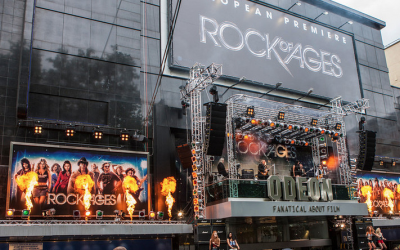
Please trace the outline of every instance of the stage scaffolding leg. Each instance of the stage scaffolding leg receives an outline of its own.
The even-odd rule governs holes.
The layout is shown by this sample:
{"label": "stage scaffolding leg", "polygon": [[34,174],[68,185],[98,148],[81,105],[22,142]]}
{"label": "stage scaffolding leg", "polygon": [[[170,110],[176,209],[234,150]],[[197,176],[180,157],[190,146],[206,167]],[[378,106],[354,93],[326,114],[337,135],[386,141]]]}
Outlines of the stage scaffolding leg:
{"label": "stage scaffolding leg", "polygon": [[231,103],[228,103],[227,110],[227,118],[226,127],[227,135],[227,151],[228,157],[229,177],[229,197],[238,197],[238,181],[237,164],[235,156],[235,143],[234,118],[234,109],[232,101]]}

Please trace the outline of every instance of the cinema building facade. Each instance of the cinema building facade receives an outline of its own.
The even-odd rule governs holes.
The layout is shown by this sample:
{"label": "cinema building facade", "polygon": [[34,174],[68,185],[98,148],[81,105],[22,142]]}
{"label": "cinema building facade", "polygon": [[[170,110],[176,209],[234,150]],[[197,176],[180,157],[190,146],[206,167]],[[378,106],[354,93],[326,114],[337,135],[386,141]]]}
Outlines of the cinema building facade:
{"label": "cinema building facade", "polygon": [[[369,224],[381,228],[391,247],[400,236],[396,219],[385,219],[399,214],[397,189],[400,154],[397,100],[400,90],[390,85],[380,30],[386,26],[384,22],[329,0],[280,1],[220,0],[96,0],[12,0],[0,4],[0,144],[1,150],[0,249],[15,249],[29,246],[33,249],[78,249],[88,246],[101,249],[118,247],[156,249],[207,249],[212,230],[217,231],[222,241],[221,248],[226,248],[226,233],[233,232],[242,249],[310,249],[365,248],[365,229]],[[36,173],[38,183],[29,188],[24,186],[31,172]],[[377,194],[377,187],[391,189],[393,198]],[[135,198],[135,210],[130,218],[128,196]],[[165,200],[170,194],[175,199],[170,214]],[[369,199],[360,189],[365,186],[371,187]],[[28,208],[28,194],[32,194],[32,205]],[[359,133],[362,128],[371,132]]]}

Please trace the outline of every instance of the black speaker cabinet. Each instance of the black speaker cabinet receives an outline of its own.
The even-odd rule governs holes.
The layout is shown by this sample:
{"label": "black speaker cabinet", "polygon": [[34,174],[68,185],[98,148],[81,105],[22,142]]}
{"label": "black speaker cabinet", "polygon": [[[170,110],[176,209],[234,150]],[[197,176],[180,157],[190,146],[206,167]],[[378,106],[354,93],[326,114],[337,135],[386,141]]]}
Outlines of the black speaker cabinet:
{"label": "black speaker cabinet", "polygon": [[205,151],[207,155],[221,156],[224,146],[225,142],[226,126],[226,116],[227,106],[226,104],[210,102],[204,105],[207,107],[206,117],[205,140]]}
{"label": "black speaker cabinet", "polygon": [[371,171],[373,166],[375,154],[376,138],[376,132],[370,131],[361,131],[359,135],[359,143],[360,145],[359,150],[359,154],[357,163],[357,167],[362,170],[369,171]]}
{"label": "black speaker cabinet", "polygon": [[211,238],[212,231],[211,226],[207,226],[199,225],[196,227],[195,228],[195,242],[209,242],[210,238]]}
{"label": "black speaker cabinet", "polygon": [[191,159],[192,155],[190,146],[187,144],[182,144],[184,145],[177,146],[177,148],[178,156],[181,162],[183,168],[186,169],[191,167],[192,165],[192,161]]}

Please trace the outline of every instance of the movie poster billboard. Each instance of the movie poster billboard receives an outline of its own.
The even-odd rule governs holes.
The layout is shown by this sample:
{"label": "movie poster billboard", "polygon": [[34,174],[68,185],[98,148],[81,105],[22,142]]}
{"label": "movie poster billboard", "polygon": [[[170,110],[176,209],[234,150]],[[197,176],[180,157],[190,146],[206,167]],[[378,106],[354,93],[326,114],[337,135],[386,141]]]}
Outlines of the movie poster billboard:
{"label": "movie poster billboard", "polygon": [[400,181],[400,175],[392,173],[358,171],[357,174],[357,191],[360,198],[359,202],[370,204],[369,207],[371,214],[375,211],[379,214],[389,214],[391,210],[393,214],[400,212],[400,189],[399,185]]}
{"label": "movie poster billboard", "polygon": [[40,144],[33,144],[12,142],[11,147],[8,186],[7,208],[17,210],[30,209],[33,217],[42,215],[42,211],[54,208],[56,212],[55,216],[72,216],[74,210],[80,210],[82,215],[85,210],[90,210],[93,216],[98,209],[104,211],[104,216],[114,216],[114,210],[122,210],[127,214],[128,207],[127,200],[131,201],[132,197],[136,202],[133,215],[139,210],[148,209],[149,205],[149,187],[147,179],[148,171],[148,161],[147,153],[105,149],[82,148]]}

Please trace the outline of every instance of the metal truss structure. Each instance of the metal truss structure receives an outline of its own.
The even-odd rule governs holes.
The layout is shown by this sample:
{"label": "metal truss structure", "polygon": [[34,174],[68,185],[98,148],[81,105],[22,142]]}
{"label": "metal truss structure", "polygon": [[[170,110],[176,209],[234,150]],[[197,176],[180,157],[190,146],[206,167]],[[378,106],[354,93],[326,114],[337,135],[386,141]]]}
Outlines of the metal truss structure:
{"label": "metal truss structure", "polygon": [[344,137],[339,138],[337,145],[338,154],[340,163],[340,178],[341,184],[347,185],[350,193],[351,193],[352,185],[353,181],[352,174],[352,170],[350,166],[349,161],[348,151],[346,145],[346,132],[345,123],[343,119],[345,116],[356,113],[363,114],[368,107],[369,109],[369,99],[364,99],[358,100],[354,102],[343,105],[341,97],[338,97],[331,100],[331,109],[333,113],[332,119],[334,122],[341,123],[342,127],[341,131]]}
{"label": "metal truss structure", "polygon": [[35,225],[122,225],[120,224],[128,225],[132,225],[136,224],[140,225],[149,224],[153,225],[162,224],[186,224],[186,221],[180,221],[158,220],[132,220],[134,221],[126,220],[122,220],[118,221],[112,220],[49,220],[15,220],[12,219],[8,220],[0,220],[0,225],[8,225],[12,226],[19,225],[26,225],[24,226],[30,225],[34,226]]}
{"label": "metal truss structure", "polygon": [[197,174],[196,184],[198,185],[193,188],[198,190],[197,195],[193,198],[197,198],[198,204],[195,205],[195,218],[198,219],[206,218],[205,203],[205,179],[206,173],[211,173],[211,166],[210,157],[205,155],[204,146],[205,117],[202,116],[202,108],[203,106],[201,96],[201,92],[210,85],[222,75],[222,65],[212,64],[207,67],[197,63],[190,69],[190,79],[185,86],[181,88],[181,100],[185,103],[189,103],[191,120],[191,126],[192,152],[195,152],[195,161],[193,162],[196,167],[192,170]]}

